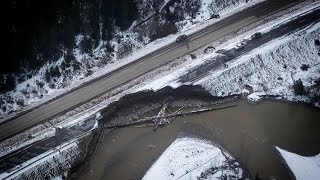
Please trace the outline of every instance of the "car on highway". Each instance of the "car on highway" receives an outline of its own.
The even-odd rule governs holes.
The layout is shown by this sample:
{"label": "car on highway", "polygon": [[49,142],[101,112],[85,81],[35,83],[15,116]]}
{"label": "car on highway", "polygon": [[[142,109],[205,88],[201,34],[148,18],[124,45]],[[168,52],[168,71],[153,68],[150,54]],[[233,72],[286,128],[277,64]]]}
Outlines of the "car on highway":
{"label": "car on highway", "polygon": [[187,37],[184,33],[183,35],[178,36],[176,40],[176,42],[180,42],[185,40]]}
{"label": "car on highway", "polygon": [[242,49],[246,46],[246,42],[242,42],[238,44],[237,44],[235,48],[236,51],[238,51]]}
{"label": "car on highway", "polygon": [[262,35],[262,33],[261,32],[258,32],[254,33],[251,37],[252,39],[256,39],[261,37]]}
{"label": "car on highway", "polygon": [[211,15],[210,19],[219,18],[220,18],[220,15],[218,14],[214,14],[212,15]]}

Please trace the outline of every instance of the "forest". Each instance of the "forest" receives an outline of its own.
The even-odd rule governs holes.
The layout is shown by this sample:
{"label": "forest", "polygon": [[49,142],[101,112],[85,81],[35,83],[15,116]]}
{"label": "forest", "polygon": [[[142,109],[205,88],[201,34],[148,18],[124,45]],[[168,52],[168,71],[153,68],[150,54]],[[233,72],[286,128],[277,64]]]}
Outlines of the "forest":
{"label": "forest", "polygon": [[22,73],[36,71],[46,63],[52,61],[57,60],[64,53],[67,65],[74,57],[73,51],[75,43],[75,37],[80,34],[84,36],[81,42],[81,50],[84,52],[90,52],[93,48],[97,47],[101,39],[106,41],[112,37],[112,25],[114,24],[122,30],[127,29],[136,17],[138,12],[136,4],[133,0],[34,0],[12,0],[6,5],[7,13],[6,40],[6,56],[1,60],[0,81],[0,92],[3,92],[14,89],[14,77]]}

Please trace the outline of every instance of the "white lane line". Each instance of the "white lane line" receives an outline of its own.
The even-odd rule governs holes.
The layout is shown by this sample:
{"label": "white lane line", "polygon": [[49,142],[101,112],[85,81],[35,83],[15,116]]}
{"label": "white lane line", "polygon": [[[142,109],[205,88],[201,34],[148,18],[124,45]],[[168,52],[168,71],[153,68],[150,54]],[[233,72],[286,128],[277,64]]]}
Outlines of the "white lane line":
{"label": "white lane line", "polygon": [[308,19],[304,19],[298,22],[303,22],[307,20]]}

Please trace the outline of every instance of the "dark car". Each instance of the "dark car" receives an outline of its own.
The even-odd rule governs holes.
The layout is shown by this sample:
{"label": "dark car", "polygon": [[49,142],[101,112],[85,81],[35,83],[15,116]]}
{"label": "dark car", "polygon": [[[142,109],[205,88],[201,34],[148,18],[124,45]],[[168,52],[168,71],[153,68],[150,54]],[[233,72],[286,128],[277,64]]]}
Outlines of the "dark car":
{"label": "dark car", "polygon": [[251,37],[252,39],[256,39],[261,37],[262,35],[262,33],[258,32],[254,33]]}
{"label": "dark car", "polygon": [[181,34],[178,38],[177,36],[176,42],[180,42],[186,39],[187,37],[184,33],[182,36]]}
{"label": "dark car", "polygon": [[216,18],[220,18],[220,15],[218,14],[213,14],[212,16],[211,14],[211,19]]}

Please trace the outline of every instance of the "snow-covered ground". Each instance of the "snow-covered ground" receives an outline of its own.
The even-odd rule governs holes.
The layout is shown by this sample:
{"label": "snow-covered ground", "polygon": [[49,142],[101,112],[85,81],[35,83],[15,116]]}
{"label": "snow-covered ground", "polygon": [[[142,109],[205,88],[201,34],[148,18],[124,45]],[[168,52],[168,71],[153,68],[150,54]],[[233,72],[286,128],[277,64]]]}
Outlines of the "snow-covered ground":
{"label": "snow-covered ground", "polygon": [[277,151],[278,150],[285,161],[297,180],[318,180],[320,177],[320,154],[310,157],[301,156],[276,147]]}
{"label": "snow-covered ground", "polygon": [[55,149],[50,150],[30,160],[25,162],[11,170],[7,172],[0,174],[0,179],[35,179],[40,176],[42,177],[46,177],[50,179],[60,175],[66,174],[71,166],[76,161],[79,156],[81,151],[78,147],[78,143],[76,142],[69,143],[63,144]]}
{"label": "snow-covered ground", "polygon": [[[320,59],[318,54],[319,48],[315,45],[314,40],[319,38],[320,28],[320,23],[318,23],[293,34],[276,39],[228,63],[228,67],[212,72],[206,77],[195,83],[204,87],[212,94],[218,96],[225,96],[233,94],[240,94],[246,84],[252,87],[254,92],[259,93],[254,96],[255,98],[260,95],[271,95],[280,96],[290,100],[295,100],[308,101],[307,96],[296,96],[293,91],[293,83],[299,79],[301,79],[305,87],[309,87],[315,84],[315,80],[320,79]],[[302,70],[301,67],[304,64],[311,66],[307,71]],[[252,94],[249,98],[253,98]]]}
{"label": "snow-covered ground", "polygon": [[244,176],[243,171],[240,167],[239,163],[234,161],[234,160],[229,153],[207,141],[194,138],[185,137],[176,139],[163,153],[159,158],[151,167],[146,173],[143,178],[144,180],[183,179],[215,179],[224,178],[229,179],[231,175],[233,179],[239,179]]}

